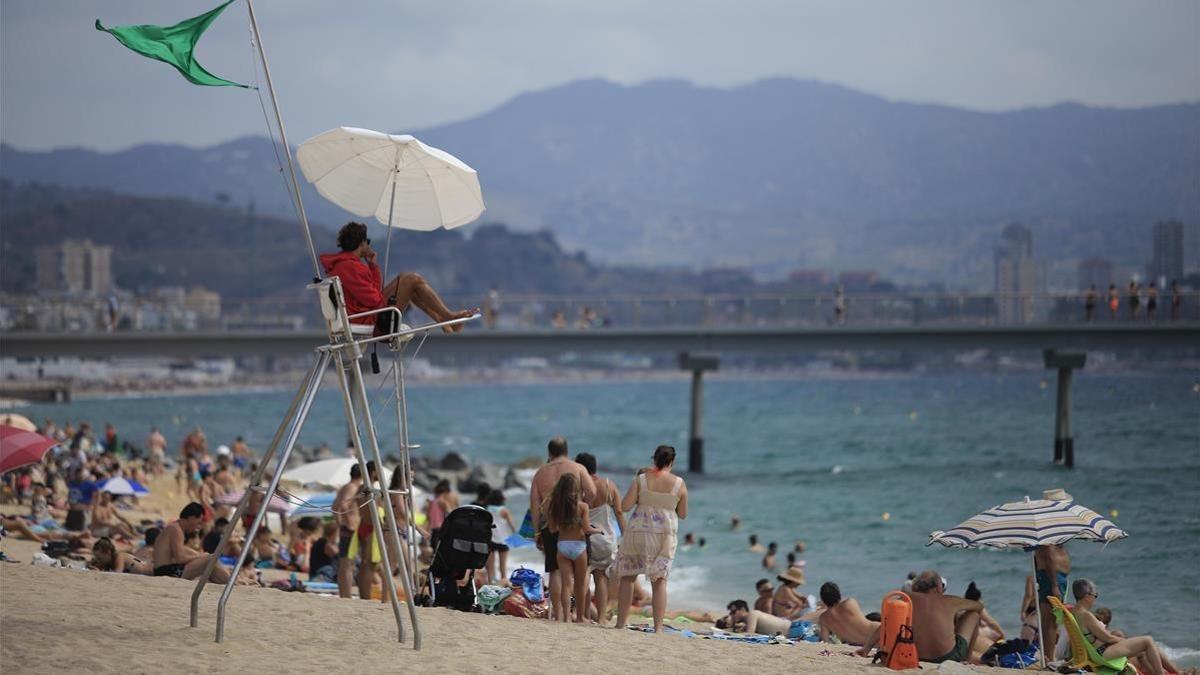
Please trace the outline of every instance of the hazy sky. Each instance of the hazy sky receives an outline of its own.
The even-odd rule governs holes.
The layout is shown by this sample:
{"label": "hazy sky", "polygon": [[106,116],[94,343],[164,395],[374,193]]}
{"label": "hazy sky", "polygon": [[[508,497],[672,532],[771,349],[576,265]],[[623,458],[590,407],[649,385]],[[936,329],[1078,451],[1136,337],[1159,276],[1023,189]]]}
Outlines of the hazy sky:
{"label": "hazy sky", "polygon": [[[477,0],[260,0],[255,4],[292,143],[339,124],[406,132],[483,113],[517,94],[596,76],[628,84],[667,76],[721,88],[779,75],[831,81],[894,99],[998,110],[1073,101],[1110,106],[1135,106],[1200,99],[1200,2],[1007,0],[890,1],[708,0]],[[220,0],[133,0],[114,2],[71,0],[1,0],[0,13],[0,138],[19,147],[40,149],[76,145],[112,150],[147,141],[203,145],[266,131],[253,91],[192,86],[168,66],[137,56],[92,27],[97,17],[107,26],[144,23],[170,24],[216,7]],[[216,75],[251,84],[254,79],[245,2],[238,0],[211,27],[197,49],[198,60]]]}

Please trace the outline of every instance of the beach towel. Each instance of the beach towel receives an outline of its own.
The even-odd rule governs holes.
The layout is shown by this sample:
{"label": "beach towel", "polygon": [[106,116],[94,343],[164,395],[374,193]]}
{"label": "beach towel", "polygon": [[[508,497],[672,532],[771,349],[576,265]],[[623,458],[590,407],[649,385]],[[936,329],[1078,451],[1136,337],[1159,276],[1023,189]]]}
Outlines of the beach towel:
{"label": "beach towel", "polygon": [[526,510],[523,520],[518,530],[517,534],[526,539],[533,541],[536,537],[536,531],[533,526],[532,516],[530,511]]}
{"label": "beach towel", "polygon": [[534,571],[524,567],[520,567],[512,572],[510,576],[510,584],[514,587],[520,587],[523,591],[525,597],[534,602],[539,602],[544,600],[543,587],[541,575]]}
{"label": "beach towel", "polygon": [[495,614],[499,612],[502,604],[512,593],[511,589],[493,585],[484,585],[478,591],[476,595],[476,602],[487,614]]}
{"label": "beach towel", "polygon": [[545,601],[533,602],[526,597],[522,588],[513,588],[510,595],[503,600],[502,606],[504,615],[526,618],[545,619],[549,617],[549,609]]}

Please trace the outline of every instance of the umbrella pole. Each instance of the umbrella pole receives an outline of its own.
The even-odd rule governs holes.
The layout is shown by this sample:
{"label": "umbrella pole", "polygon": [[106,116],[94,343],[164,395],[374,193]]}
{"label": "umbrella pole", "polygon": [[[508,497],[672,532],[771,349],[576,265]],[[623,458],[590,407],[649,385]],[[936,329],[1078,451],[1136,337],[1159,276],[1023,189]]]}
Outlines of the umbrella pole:
{"label": "umbrella pole", "polygon": [[254,37],[262,63],[267,86],[279,128],[292,184],[294,191],[294,196],[305,239],[314,269],[314,281],[319,281],[323,276],[312,238],[310,229],[300,192],[299,185],[293,163],[291,149],[287,139],[279,106],[274,89],[260,33],[251,0],[247,0],[247,6]]}
{"label": "umbrella pole", "polygon": [[1038,629],[1038,639],[1039,641],[1038,652],[1040,656],[1040,664],[1043,670],[1046,668],[1047,660],[1045,650],[1044,629],[1042,622],[1041,602],[1037,592],[1037,587],[1036,548],[1031,558],[1034,576],[1034,590],[1035,610],[1037,615]]}
{"label": "umbrella pole", "polygon": [[392,236],[392,223],[396,185],[396,176],[398,169],[393,171],[391,193],[389,205],[389,211],[387,227],[388,231],[386,240],[385,251],[385,260],[383,270],[383,283],[388,283],[388,276],[390,252],[390,244]]}

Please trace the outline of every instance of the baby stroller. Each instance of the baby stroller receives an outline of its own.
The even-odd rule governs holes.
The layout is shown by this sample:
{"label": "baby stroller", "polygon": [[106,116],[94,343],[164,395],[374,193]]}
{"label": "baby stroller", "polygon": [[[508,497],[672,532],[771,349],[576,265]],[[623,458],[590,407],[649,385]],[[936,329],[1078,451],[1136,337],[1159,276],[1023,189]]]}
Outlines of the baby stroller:
{"label": "baby stroller", "polygon": [[[476,587],[473,572],[486,566],[492,538],[493,516],[487,509],[472,505],[457,507],[448,514],[439,531],[432,560],[428,569],[425,582],[429,593],[423,598],[425,606],[443,606],[470,612],[475,606]],[[469,577],[469,584],[459,586],[465,575]]]}

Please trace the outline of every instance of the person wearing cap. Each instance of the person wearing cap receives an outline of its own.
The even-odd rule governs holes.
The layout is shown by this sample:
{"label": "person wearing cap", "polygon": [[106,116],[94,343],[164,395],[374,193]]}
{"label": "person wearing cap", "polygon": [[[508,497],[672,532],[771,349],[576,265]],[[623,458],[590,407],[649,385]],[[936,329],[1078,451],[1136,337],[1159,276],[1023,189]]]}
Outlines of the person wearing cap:
{"label": "person wearing cap", "polygon": [[781,582],[773,597],[771,613],[779,617],[791,620],[798,619],[810,609],[807,598],[800,596],[795,590],[806,583],[804,571],[796,567],[790,567],[782,573],[776,577]]}

